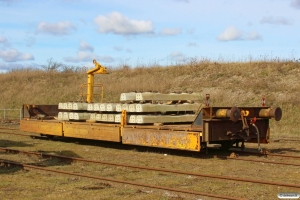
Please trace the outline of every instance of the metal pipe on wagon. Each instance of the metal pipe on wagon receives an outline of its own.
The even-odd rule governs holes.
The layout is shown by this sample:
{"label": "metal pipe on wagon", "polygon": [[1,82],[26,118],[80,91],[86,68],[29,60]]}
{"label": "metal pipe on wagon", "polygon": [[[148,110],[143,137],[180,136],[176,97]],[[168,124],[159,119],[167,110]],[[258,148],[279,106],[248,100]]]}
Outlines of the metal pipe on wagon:
{"label": "metal pipe on wagon", "polygon": [[259,117],[273,118],[277,121],[279,121],[281,119],[282,115],[282,111],[280,107],[278,107],[274,109],[269,108],[267,109],[261,109],[259,112]]}
{"label": "metal pipe on wagon", "polygon": [[230,120],[234,121],[232,122],[237,122],[241,114],[240,111],[240,109],[234,106],[234,108],[233,106],[230,110],[228,109],[218,109],[216,112],[215,116],[218,118],[230,118]]}

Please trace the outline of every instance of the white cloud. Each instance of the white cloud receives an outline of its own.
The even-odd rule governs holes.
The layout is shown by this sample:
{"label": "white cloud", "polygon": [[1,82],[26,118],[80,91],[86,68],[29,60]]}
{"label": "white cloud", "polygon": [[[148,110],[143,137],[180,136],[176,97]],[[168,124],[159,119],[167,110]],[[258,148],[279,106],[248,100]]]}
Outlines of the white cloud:
{"label": "white cloud", "polygon": [[194,35],[196,31],[197,30],[193,28],[188,30],[187,29],[187,33],[192,35],[193,33]]}
{"label": "white cloud", "polygon": [[64,61],[69,62],[77,63],[80,62],[91,62],[91,64],[94,59],[101,61],[101,62],[105,62],[109,63],[114,61],[114,59],[112,57],[108,56],[97,56],[96,54],[92,53],[94,50],[94,48],[90,45],[84,41],[81,41],[79,47],[79,49],[76,56],[74,57],[63,57]]}
{"label": "white cloud", "polygon": [[253,24],[250,20],[248,23],[247,21],[247,26],[252,26]]}
{"label": "white cloud", "polygon": [[130,19],[120,13],[116,12],[113,12],[107,16],[100,15],[95,18],[94,20],[95,24],[99,27],[97,29],[99,33],[111,33],[123,35],[130,35],[139,34],[152,33],[153,31],[153,25],[151,21],[147,21],[141,20],[139,21]]}
{"label": "white cloud", "polygon": [[240,40],[242,38],[243,32],[237,29],[236,27],[232,26],[230,27],[229,27],[222,33],[218,36],[218,40],[223,41]]}
{"label": "white cloud", "polygon": [[77,63],[80,62],[91,62],[95,59],[100,62],[100,61],[103,62],[109,63],[114,62],[114,59],[112,57],[108,56],[98,56],[95,54],[94,54],[87,52],[83,51],[79,51],[78,53],[77,51],[77,56],[75,57],[64,57],[64,61],[69,62]]}
{"label": "white cloud", "polygon": [[300,0],[293,0],[290,5],[295,8],[298,9],[300,9]]}
{"label": "white cloud", "polygon": [[186,45],[189,47],[198,47],[198,44],[195,42],[190,42]]}
{"label": "white cloud", "polygon": [[8,42],[7,38],[6,38],[2,36],[0,36],[0,44],[2,44],[4,46],[10,46],[9,42]]}
{"label": "white cloud", "polygon": [[78,53],[77,51],[77,56],[75,57],[66,57],[63,59],[67,62],[76,62],[91,61],[96,58],[93,55],[93,54],[83,51],[79,51]]}
{"label": "white cloud", "polygon": [[0,57],[3,61],[8,62],[27,61],[25,60],[34,60],[34,56],[30,54],[26,53],[21,53],[18,51],[14,49],[12,49],[10,50],[0,51]]}
{"label": "white cloud", "polygon": [[93,52],[94,50],[94,48],[90,45],[84,41],[81,41],[80,43],[79,50],[82,51],[88,51]]}
{"label": "white cloud", "polygon": [[65,22],[50,23],[48,22],[40,22],[38,26],[36,31],[37,33],[41,33],[55,35],[67,35],[71,33],[72,31],[76,30],[76,27],[73,26],[71,22],[67,21],[63,21]]}
{"label": "white cloud", "polygon": [[24,64],[12,63],[8,63],[10,64],[6,63],[0,62],[0,73],[2,72],[6,72],[13,69],[21,69],[27,67],[23,65]]}
{"label": "white cloud", "polygon": [[4,43],[8,41],[7,40],[5,37],[1,36],[0,37],[0,43]]}
{"label": "white cloud", "polygon": [[189,3],[189,0],[174,0],[172,1],[179,2]]}
{"label": "white cloud", "polygon": [[15,0],[0,0],[0,2],[10,3],[14,1]]}
{"label": "white cloud", "polygon": [[7,4],[8,5],[9,5],[15,1],[17,0],[0,0],[0,3],[2,3],[2,2]]}
{"label": "white cloud", "polygon": [[26,36],[26,39],[25,40],[27,44],[26,45],[26,46],[31,47],[35,42],[36,41],[34,37],[30,36]]}
{"label": "white cloud", "polygon": [[267,17],[263,17],[260,21],[261,24],[268,24],[283,25],[291,25],[291,22],[287,19],[283,17],[279,17],[275,18],[272,16],[265,16]]}
{"label": "white cloud", "polygon": [[122,51],[124,49],[120,46],[115,46],[113,47],[115,51]]}
{"label": "white cloud", "polygon": [[258,40],[262,39],[262,37],[259,33],[255,31],[250,31],[252,32],[248,32],[245,38],[245,40]]}
{"label": "white cloud", "polygon": [[169,56],[169,57],[171,60],[180,61],[184,61],[186,57],[183,53],[179,52],[172,52]]}
{"label": "white cloud", "polygon": [[161,30],[161,34],[166,35],[176,35],[181,33],[181,29],[179,28],[165,28]]}
{"label": "white cloud", "polygon": [[96,60],[100,62],[111,63],[115,61],[115,59],[110,56],[98,56],[97,55]]}
{"label": "white cloud", "polygon": [[233,26],[230,26],[223,32],[219,35],[217,39],[220,41],[225,41],[242,40],[258,40],[262,39],[262,37],[258,32],[254,31],[249,32],[245,33],[242,31]]}

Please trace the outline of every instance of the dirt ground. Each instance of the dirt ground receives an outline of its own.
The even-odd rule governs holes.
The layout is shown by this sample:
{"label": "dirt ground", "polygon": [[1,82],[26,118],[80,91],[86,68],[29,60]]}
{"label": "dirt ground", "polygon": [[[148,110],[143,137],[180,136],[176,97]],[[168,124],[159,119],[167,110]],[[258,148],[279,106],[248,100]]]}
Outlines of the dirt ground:
{"label": "dirt ground", "polygon": [[[189,172],[245,178],[294,184],[300,185],[300,167],[265,163],[265,161],[279,161],[300,164],[300,159],[272,157],[263,157],[244,155],[240,154],[240,157],[259,160],[261,162],[252,162],[222,159],[212,156],[204,156],[200,153],[190,152],[181,153],[177,151],[152,148],[142,148],[135,146],[120,145],[115,143],[75,139],[36,139],[14,135],[0,134],[0,147],[29,151],[37,151],[67,156],[72,156],[89,159],[126,164],[176,170]],[[1,199],[31,199],[35,200],[44,199],[128,199],[140,199],[179,200],[183,199],[202,200],[209,200],[215,198],[180,193],[122,184],[111,182],[35,170],[24,170],[19,167],[0,165],[0,193]],[[0,151],[0,158],[44,167],[72,172],[137,182],[141,183],[196,191],[249,199],[277,199],[278,192],[296,192],[300,193],[300,189],[243,182],[231,181],[186,175],[178,175],[169,173],[148,171],[122,167],[116,167],[107,165],[67,161],[20,154],[10,154]],[[300,146],[298,141],[281,141],[268,144],[262,144],[262,147],[268,149],[273,153],[284,154],[300,155]],[[238,150],[233,148],[228,152],[213,150],[209,152],[227,155]],[[257,151],[257,144],[246,144],[246,150]],[[0,127],[18,128],[18,125],[6,125]]]}

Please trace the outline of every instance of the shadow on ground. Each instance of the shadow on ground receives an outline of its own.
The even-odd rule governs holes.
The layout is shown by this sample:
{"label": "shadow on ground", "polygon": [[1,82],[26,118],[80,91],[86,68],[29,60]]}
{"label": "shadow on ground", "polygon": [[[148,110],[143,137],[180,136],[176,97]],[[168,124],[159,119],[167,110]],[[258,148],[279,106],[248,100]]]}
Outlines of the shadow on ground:
{"label": "shadow on ground", "polygon": [[28,144],[24,142],[20,142],[8,140],[0,140],[0,147],[26,147],[33,146],[32,144]]}
{"label": "shadow on ground", "polygon": [[[36,156],[41,158],[36,162],[31,162],[23,163],[23,164],[36,166],[38,167],[42,167],[61,166],[69,165],[75,160],[69,159],[65,159],[53,157],[51,157],[51,155],[55,155],[62,156],[80,158],[77,154],[72,151],[52,151],[46,152],[48,151],[42,151],[44,152],[39,151],[40,155],[29,155],[31,156]],[[4,163],[0,163],[0,174],[5,174],[14,173],[18,171],[23,169],[23,167]],[[5,152],[1,152],[1,154],[8,154]],[[28,155],[22,154],[22,156],[28,156]]]}

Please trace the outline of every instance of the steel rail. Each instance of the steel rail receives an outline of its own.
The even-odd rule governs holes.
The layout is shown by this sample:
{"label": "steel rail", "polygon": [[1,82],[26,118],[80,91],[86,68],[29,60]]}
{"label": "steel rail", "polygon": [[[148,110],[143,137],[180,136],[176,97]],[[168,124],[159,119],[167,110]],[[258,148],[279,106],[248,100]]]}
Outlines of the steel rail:
{"label": "steel rail", "polygon": [[284,139],[277,139],[280,141],[295,141],[300,142],[300,139],[292,139],[284,138],[286,139],[282,138]]}
{"label": "steel rail", "polygon": [[34,135],[32,135],[19,133],[5,132],[0,132],[0,134],[9,134],[21,136],[32,137],[38,137],[40,136]]}
{"label": "steel rail", "polygon": [[116,179],[109,178],[96,176],[89,175],[70,172],[60,170],[48,169],[42,167],[38,167],[33,165],[24,164],[17,162],[0,159],[0,162],[6,164],[14,165],[22,167],[24,169],[28,168],[29,169],[34,169],[39,170],[46,171],[63,174],[76,176],[101,180],[113,182],[117,183],[126,184],[144,187],[164,190],[189,194],[206,196],[211,197],[222,199],[239,200],[243,199],[241,198],[232,197],[220,195],[207,193],[194,191],[179,189],[172,188],[160,186],[146,184],[133,182],[131,181],[127,181]]}
{"label": "steel rail", "polygon": [[49,154],[34,152],[29,152],[18,150],[16,150],[5,148],[0,147],[0,150],[5,150],[3,151],[9,152],[29,154],[42,156],[47,157],[53,157],[63,159],[69,159],[67,160],[86,162],[93,163],[104,164],[108,165],[126,167],[138,169],[149,170],[163,172],[179,174],[185,175],[189,175],[203,177],[219,179],[230,180],[245,182],[257,183],[262,184],[280,186],[296,188],[300,188],[300,185],[296,184],[291,184],[278,182],[268,181],[250,179],[233,177],[216,175],[212,175],[199,173],[187,172],[175,170],[169,170],[165,169],[148,167],[138,166],[108,162],[79,158],[63,156]]}
{"label": "steel rail", "polygon": [[300,156],[290,155],[284,154],[280,154],[270,153],[265,155],[272,156],[284,157],[295,158],[300,158]]}
{"label": "steel rail", "polygon": [[[236,152],[246,154],[250,154],[264,156],[273,156],[282,157],[297,158],[297,159],[300,158],[300,156],[291,155],[283,154],[266,153],[252,152],[247,151],[243,151],[237,150],[239,151],[233,151]],[[14,135],[23,136],[35,138],[43,137],[44,136],[32,135],[18,133],[4,132],[0,132],[0,134],[10,134]],[[229,150],[227,151],[231,151],[233,150]]]}
{"label": "steel rail", "polygon": [[[297,158],[297,159],[300,158],[300,156],[291,155],[283,154],[266,153],[252,152],[247,151],[243,151],[237,150],[239,151],[234,151],[237,152],[245,154],[249,154],[265,156],[273,156],[282,157]],[[4,132],[0,132],[0,134],[10,134],[15,135],[29,137],[27,136],[34,138],[42,137],[44,136],[32,135],[18,133]],[[230,151],[232,150],[227,150]]]}
{"label": "steel rail", "polygon": [[0,127],[0,129],[11,130],[20,130],[15,128],[10,128]]}
{"label": "steel rail", "polygon": [[298,138],[280,138],[278,139],[273,139],[267,140],[270,142],[274,142],[287,141],[300,142],[300,139]]}
{"label": "steel rail", "polygon": [[[257,162],[265,163],[276,164],[292,166],[300,166],[300,164],[290,163],[281,162],[269,161],[263,161],[251,159],[241,158],[237,157],[223,156],[219,156],[212,154],[211,155],[218,158],[220,158],[231,159],[244,161]],[[48,156],[49,157],[47,154],[32,152],[26,152],[24,151],[11,149],[5,148],[0,147],[0,150],[3,150],[7,152],[23,153],[26,154],[43,155],[46,157]],[[48,154],[51,155],[53,156],[51,157],[56,157],[64,159],[80,159],[78,158],[68,158],[70,157],[65,158],[61,157],[57,155]],[[31,137],[35,137],[37,136],[32,136],[31,134]]]}
{"label": "steel rail", "polygon": [[248,159],[236,157],[232,157],[228,156],[225,158],[229,159],[238,160],[244,161],[257,162],[265,163],[276,164],[286,165],[293,166],[300,166],[300,164],[291,163],[279,162],[275,161],[277,162],[271,161],[261,161],[252,159]]}
{"label": "steel rail", "polygon": [[235,151],[229,150],[228,151],[233,152],[237,153],[236,152],[244,154],[260,155],[261,156],[271,156],[284,157],[295,158],[299,159],[300,157],[300,156],[286,154],[282,154],[268,153],[253,152],[245,151],[239,151],[241,150]]}

